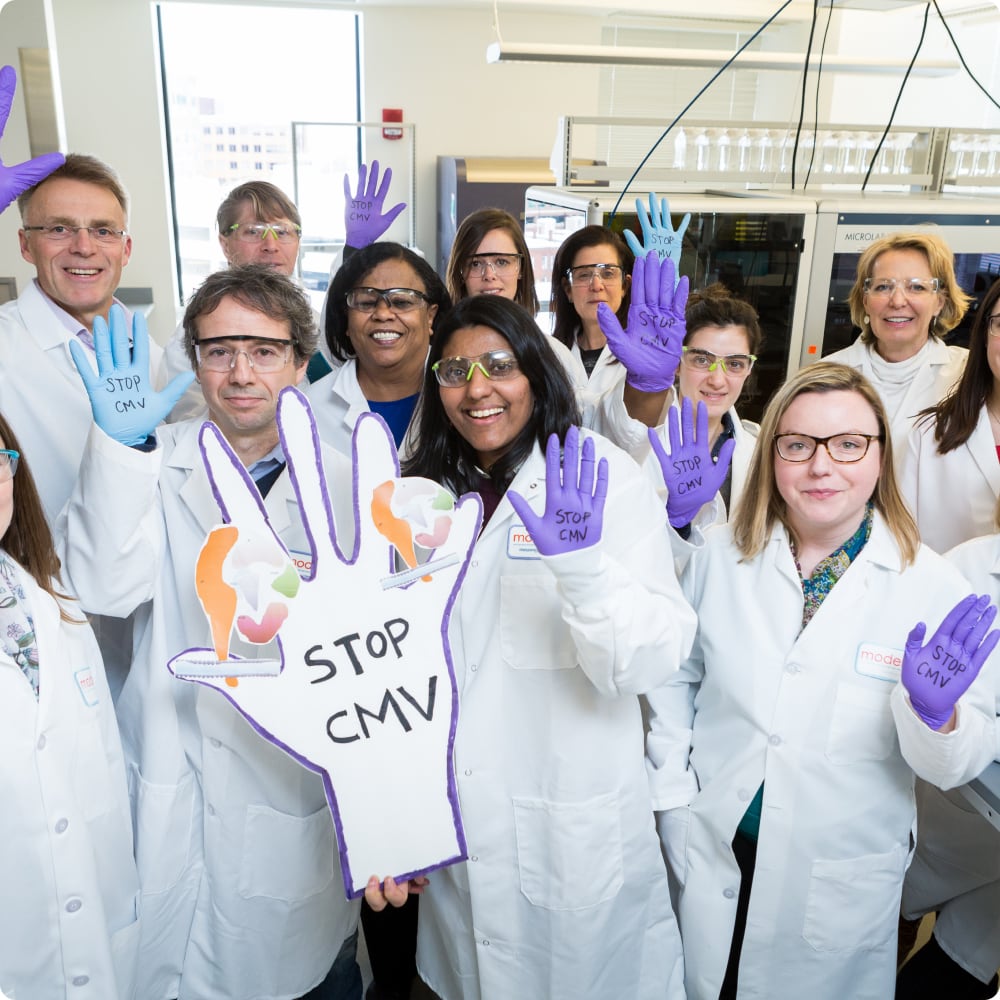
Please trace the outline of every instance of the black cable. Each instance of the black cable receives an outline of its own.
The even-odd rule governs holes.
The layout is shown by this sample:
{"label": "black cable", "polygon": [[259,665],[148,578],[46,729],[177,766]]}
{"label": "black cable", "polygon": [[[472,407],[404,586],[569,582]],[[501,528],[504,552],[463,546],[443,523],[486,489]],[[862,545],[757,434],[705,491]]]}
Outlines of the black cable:
{"label": "black cable", "polygon": [[615,204],[608,221],[609,227],[613,222],[622,200],[633,182],[663,140],[677,123],[716,80],[757,37],[791,4],[793,0],[785,0],[781,7],[762,24],[736,51],[710,79],[666,128],[641,161],[626,183]]}
{"label": "black cable", "polygon": [[818,130],[820,84],[822,76],[823,62],[829,32],[832,20],[833,5],[831,1],[828,10],[828,16],[821,44],[820,52],[815,84],[814,124],[814,141],[806,176],[803,185],[803,190],[807,188],[815,159],[818,142],[816,141]]}
{"label": "black cable", "polygon": [[915,51],[906,70],[886,127],[875,149],[863,182],[860,191],[864,192],[878,156],[891,127],[907,81],[923,44],[927,28],[931,3],[925,5],[924,19],[920,37]]}
{"label": "black cable", "polygon": [[936,0],[932,0],[935,9],[949,37],[963,67],[972,80],[986,96],[996,107],[1000,108],[1000,104],[992,96],[973,74],[968,66],[948,25],[944,15],[940,9]]}
{"label": "black cable", "polygon": [[818,15],[818,8],[819,0],[813,0],[813,12],[803,69],[799,119],[797,124],[791,159],[791,190],[795,191],[795,178],[796,162],[804,116],[809,67],[812,46]]}

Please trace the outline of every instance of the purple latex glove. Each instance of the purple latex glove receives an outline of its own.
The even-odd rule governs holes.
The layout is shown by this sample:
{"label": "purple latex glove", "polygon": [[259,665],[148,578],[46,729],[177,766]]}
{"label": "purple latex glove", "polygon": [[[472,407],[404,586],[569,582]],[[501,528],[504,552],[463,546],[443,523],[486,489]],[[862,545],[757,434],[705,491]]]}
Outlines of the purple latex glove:
{"label": "purple latex glove", "polygon": [[641,199],[636,200],[636,210],[643,239],[641,243],[632,231],[625,231],[624,236],[627,243],[636,258],[644,257],[650,250],[656,250],[661,260],[669,258],[679,263],[681,253],[683,236],[690,221],[690,213],[686,213],[678,229],[673,230],[667,199],[661,198],[658,205],[656,193],[650,192],[648,197],[649,205],[648,215]]}
{"label": "purple latex glove", "polygon": [[712,445],[708,429],[708,409],[702,401],[697,404],[697,432],[696,432],[691,400],[685,397],[681,403],[681,412],[679,416],[676,407],[671,407],[668,413],[669,454],[665,449],[654,429],[649,429],[648,435],[668,489],[667,510],[669,523],[676,528],[681,528],[691,523],[703,505],[711,501],[719,490],[727,474],[736,442],[732,438],[723,443],[717,459],[713,460],[711,453]]}
{"label": "purple latex glove", "polygon": [[383,207],[392,177],[392,168],[386,168],[379,185],[379,162],[373,159],[369,170],[364,163],[360,166],[356,193],[351,194],[349,174],[344,177],[346,244],[359,250],[373,243],[387,231],[395,219],[405,209],[406,204],[401,202],[383,214]]}
{"label": "purple latex glove", "polygon": [[611,350],[626,369],[626,380],[631,387],[643,392],[660,392],[672,387],[681,356],[686,329],[685,312],[689,282],[685,275],[675,284],[675,264],[669,257],[662,261],[653,249],[643,258],[636,259],[632,275],[631,300],[627,318],[627,330],[623,331],[615,314],[606,303],[599,303],[597,312],[598,322]]}
{"label": "purple latex glove", "polygon": [[[40,181],[65,162],[62,153],[48,153],[12,167],[4,166],[0,159],[0,213],[4,210],[23,192]],[[0,69],[0,139],[2,137],[9,115],[16,87],[16,73],[12,66],[5,66]]]}
{"label": "purple latex glove", "polygon": [[531,537],[538,551],[544,556],[553,556],[590,547],[599,541],[603,527],[603,515],[608,486],[608,467],[606,458],[601,458],[597,466],[595,483],[595,451],[593,438],[585,437],[581,454],[578,428],[572,425],[567,432],[561,458],[559,438],[555,433],[550,436],[546,450],[546,493],[544,514],[538,516],[525,499],[515,491],[509,489],[507,496]]}
{"label": "purple latex glove", "polygon": [[909,694],[912,708],[930,728],[938,730],[949,721],[959,698],[969,687],[1000,638],[1000,631],[994,630],[986,634],[997,613],[997,607],[990,604],[988,595],[977,596],[973,594],[960,601],[947,615],[928,643],[922,644],[927,625],[919,621],[907,638],[901,672],[901,682]]}

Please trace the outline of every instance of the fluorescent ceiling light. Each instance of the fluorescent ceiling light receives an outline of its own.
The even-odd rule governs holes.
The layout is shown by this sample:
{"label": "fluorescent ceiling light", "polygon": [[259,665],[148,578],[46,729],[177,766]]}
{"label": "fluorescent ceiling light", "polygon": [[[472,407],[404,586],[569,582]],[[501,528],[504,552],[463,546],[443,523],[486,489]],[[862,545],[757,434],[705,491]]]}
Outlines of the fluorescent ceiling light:
{"label": "fluorescent ceiling light", "polygon": [[[732,57],[732,52],[700,49],[674,49],[627,46],[578,45],[572,44],[499,42],[487,46],[486,63],[509,62],[531,62],[674,67],[716,69]],[[825,54],[822,63],[824,71],[876,75],[894,75],[905,72],[910,60],[881,60],[874,63],[870,57],[848,56],[833,56]],[[740,54],[733,67],[739,69],[802,71],[803,55],[793,53],[747,51]],[[957,62],[945,60],[925,60],[916,62],[911,75],[936,77],[953,74],[960,68]],[[819,66],[819,54],[813,54],[812,62]]]}

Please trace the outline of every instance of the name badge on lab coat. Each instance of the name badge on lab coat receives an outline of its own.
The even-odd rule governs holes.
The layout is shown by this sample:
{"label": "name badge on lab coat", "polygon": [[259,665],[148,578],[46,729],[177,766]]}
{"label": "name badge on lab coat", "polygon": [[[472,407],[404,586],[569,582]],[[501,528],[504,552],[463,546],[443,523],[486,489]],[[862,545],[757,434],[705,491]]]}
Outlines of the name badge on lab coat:
{"label": "name badge on lab coat", "polygon": [[302,579],[310,579],[312,568],[312,555],[308,552],[301,552],[294,550],[289,550],[289,555],[297,572]]}
{"label": "name badge on lab coat", "polygon": [[89,665],[74,672],[74,676],[78,689],[85,704],[89,707],[93,707],[97,705],[99,700],[96,683],[93,670]]}
{"label": "name badge on lab coat", "polygon": [[523,524],[514,524],[509,528],[507,543],[507,556],[511,559],[539,559],[540,555],[529,533]]}
{"label": "name badge on lab coat", "polygon": [[858,648],[855,669],[856,673],[876,679],[894,683],[899,680],[903,656],[903,650],[886,647],[870,643],[863,643]]}

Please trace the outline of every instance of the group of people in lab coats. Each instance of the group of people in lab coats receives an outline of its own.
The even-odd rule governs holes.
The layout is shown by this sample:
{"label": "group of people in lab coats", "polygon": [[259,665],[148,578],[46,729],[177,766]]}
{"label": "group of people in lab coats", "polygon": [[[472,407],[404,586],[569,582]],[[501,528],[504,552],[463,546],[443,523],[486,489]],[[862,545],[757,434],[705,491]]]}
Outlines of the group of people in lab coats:
{"label": "group of people in lab coats", "polygon": [[[520,231],[497,214],[477,213],[460,237],[447,286],[420,257],[390,242],[356,246],[332,283],[323,323],[334,372],[309,387],[338,526],[353,524],[348,438],[360,412],[382,414],[402,452],[404,471],[483,498],[484,523],[448,628],[461,705],[454,756],[469,859],[410,886],[373,882],[365,896],[375,911],[421,891],[416,964],[425,983],[444,1000],[522,997],[887,997],[896,977],[896,925],[916,820],[915,774],[925,801],[976,776],[996,753],[995,598],[985,561],[948,562],[924,545],[896,482],[895,437],[922,407],[956,452],[979,430],[939,402],[949,386],[909,392],[941,358],[931,327],[957,323],[964,309],[951,268],[922,244],[878,245],[859,269],[865,343],[844,364],[816,363],[793,376],[770,402],[759,430],[735,409],[763,338],[754,310],[716,286],[689,295],[672,257],[633,253],[612,231],[587,226],[561,247],[552,291],[557,337],[545,339],[533,319],[534,283]],[[12,426],[0,421],[0,593],[8,760],[8,900],[0,913],[0,987],[16,998],[358,998],[355,959],[358,904],[346,902],[321,780],[258,735],[216,692],[178,682],[164,667],[171,652],[209,643],[193,580],[198,546],[218,515],[196,441],[201,421],[160,422],[193,377],[152,385],[144,324],[91,295],[127,239],[127,206],[83,176],[0,176],[22,199],[22,249],[39,267],[31,293],[93,335],[96,359],[57,337],[91,400],[83,456],[53,538],[27,467],[48,462],[41,444],[22,457]],[[279,268],[240,263],[207,279],[186,309],[182,344],[209,413],[250,475],[285,546],[308,562],[309,550],[274,423],[277,394],[302,383],[318,339],[307,300]],[[132,663],[114,714],[99,654],[82,611],[134,617]],[[904,902],[911,914],[947,903],[949,888],[928,876]],[[992,317],[980,315],[970,363],[992,368]],[[289,242],[295,222],[263,218],[234,223],[258,228],[260,241]],[[129,383],[125,412],[102,405],[96,375]],[[989,411],[993,382],[956,389]],[[963,930],[939,943],[962,967]]]}

